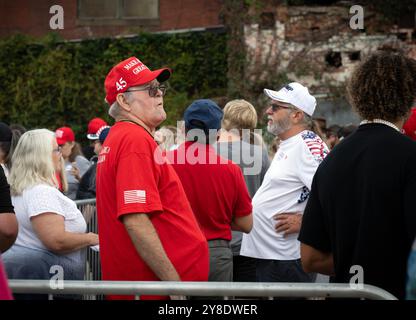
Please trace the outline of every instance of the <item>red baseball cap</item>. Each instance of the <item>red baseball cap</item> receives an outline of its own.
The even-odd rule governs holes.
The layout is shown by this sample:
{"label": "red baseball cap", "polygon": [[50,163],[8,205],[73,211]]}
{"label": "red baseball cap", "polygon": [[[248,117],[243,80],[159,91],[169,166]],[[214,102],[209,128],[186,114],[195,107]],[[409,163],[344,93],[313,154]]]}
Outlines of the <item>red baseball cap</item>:
{"label": "red baseball cap", "polygon": [[57,129],[56,128],[55,134],[57,141],[58,145],[62,145],[66,143],[67,142],[71,142],[75,141],[75,137],[74,133],[70,127],[62,127]]}
{"label": "red baseball cap", "polygon": [[91,140],[98,140],[98,136],[97,131],[98,133],[99,129],[107,125],[106,121],[100,118],[93,118],[89,123],[88,125],[87,138]]}
{"label": "red baseball cap", "polygon": [[129,87],[142,85],[157,79],[160,83],[169,79],[173,70],[168,68],[164,68],[152,71],[137,58],[135,57],[131,57],[115,65],[108,74],[105,80],[106,101],[110,106],[115,102],[117,94],[125,92]]}
{"label": "red baseball cap", "polygon": [[409,137],[413,140],[416,140],[416,107],[413,107],[411,111],[411,113],[409,117],[403,126],[404,134]]}

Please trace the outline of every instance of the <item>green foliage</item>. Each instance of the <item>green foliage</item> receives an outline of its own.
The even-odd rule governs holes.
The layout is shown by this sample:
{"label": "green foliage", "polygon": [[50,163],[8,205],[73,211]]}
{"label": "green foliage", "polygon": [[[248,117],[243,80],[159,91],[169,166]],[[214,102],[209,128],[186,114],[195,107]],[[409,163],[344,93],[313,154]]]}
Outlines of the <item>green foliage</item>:
{"label": "green foliage", "polygon": [[165,98],[165,108],[168,114],[168,121],[164,124],[176,124],[191,101],[198,98],[211,98],[225,95],[227,88],[227,60],[226,37],[224,33],[196,32],[176,34],[153,34],[141,33],[136,37],[128,39],[101,39],[78,42],[63,42],[52,34],[39,41],[20,35],[0,40],[0,120],[9,123],[19,123],[28,128],[36,128],[45,127],[53,130],[60,126],[71,125],[80,141],[85,135],[89,119],[98,116],[110,121],[107,115],[108,107],[105,103],[104,79],[113,65],[131,56],[136,56],[152,69],[168,66],[174,71],[169,83],[170,88]]}

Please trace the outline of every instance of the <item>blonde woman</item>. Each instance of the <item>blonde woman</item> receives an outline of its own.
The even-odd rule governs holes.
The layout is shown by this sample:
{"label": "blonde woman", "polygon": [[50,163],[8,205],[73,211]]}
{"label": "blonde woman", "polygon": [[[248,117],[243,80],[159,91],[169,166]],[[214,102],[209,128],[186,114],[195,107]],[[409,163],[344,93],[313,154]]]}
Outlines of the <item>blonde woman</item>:
{"label": "blonde woman", "polygon": [[[221,133],[216,145],[217,151],[220,155],[231,160],[240,166],[243,172],[244,177],[250,196],[253,197],[263,181],[264,176],[270,164],[266,147],[261,136],[254,132],[257,125],[258,115],[253,105],[247,101],[242,99],[228,101],[223,110],[224,114],[222,121]],[[255,282],[255,260],[248,257],[241,256],[240,252],[242,237],[242,233],[237,231],[232,231],[232,237],[231,246],[233,253],[233,280],[240,282]]]}
{"label": "blonde woman", "polygon": [[[82,280],[84,276],[84,255],[81,249],[98,244],[98,235],[93,233],[86,233],[86,223],[81,213],[74,202],[62,194],[57,188],[55,170],[60,167],[61,155],[61,149],[57,143],[54,133],[45,129],[39,129],[26,132],[19,141],[12,159],[13,165],[9,178],[12,200],[19,225],[19,232],[16,242],[6,253],[3,258],[10,279],[49,279],[61,266],[65,280]],[[58,266],[58,269],[51,270],[51,266]]]}
{"label": "blonde woman", "polygon": [[223,109],[224,115],[222,121],[221,133],[216,146],[217,151],[220,155],[229,159],[236,163],[242,168],[245,180],[251,197],[253,197],[255,193],[260,186],[267,170],[270,164],[266,147],[261,136],[254,132],[257,126],[257,113],[253,105],[247,101],[242,99],[237,99],[228,102]]}

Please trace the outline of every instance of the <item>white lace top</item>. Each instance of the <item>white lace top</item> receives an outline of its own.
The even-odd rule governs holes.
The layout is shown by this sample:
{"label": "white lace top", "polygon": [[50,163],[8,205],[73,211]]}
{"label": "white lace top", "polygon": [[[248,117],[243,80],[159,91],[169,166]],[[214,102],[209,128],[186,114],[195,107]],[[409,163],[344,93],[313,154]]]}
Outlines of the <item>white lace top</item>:
{"label": "white lace top", "polygon": [[[57,189],[51,186],[44,184],[40,184],[24,190],[22,195],[18,196],[13,196],[12,200],[19,225],[19,229],[18,236],[15,243],[28,248],[48,250],[43,244],[34,231],[31,223],[30,218],[47,212],[55,213],[64,217],[65,229],[67,232],[82,233],[86,233],[86,223],[82,214],[78,209],[74,201],[65,196]],[[67,255],[76,258],[80,255],[80,251],[76,251]]]}

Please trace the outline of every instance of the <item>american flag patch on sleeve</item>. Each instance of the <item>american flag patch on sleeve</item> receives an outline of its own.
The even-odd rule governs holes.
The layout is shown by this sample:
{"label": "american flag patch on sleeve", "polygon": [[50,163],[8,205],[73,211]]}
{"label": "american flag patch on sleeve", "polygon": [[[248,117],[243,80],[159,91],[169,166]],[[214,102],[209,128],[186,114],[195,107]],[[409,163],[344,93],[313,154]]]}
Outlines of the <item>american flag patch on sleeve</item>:
{"label": "american flag patch on sleeve", "polygon": [[124,191],[124,202],[125,204],[138,203],[146,203],[146,191],[144,190],[126,190],[128,191]]}
{"label": "american flag patch on sleeve", "polygon": [[320,137],[313,132],[309,131],[305,131],[302,135],[302,137],[306,144],[309,150],[314,157],[319,163],[323,161],[324,158],[328,155],[329,151],[327,147]]}

